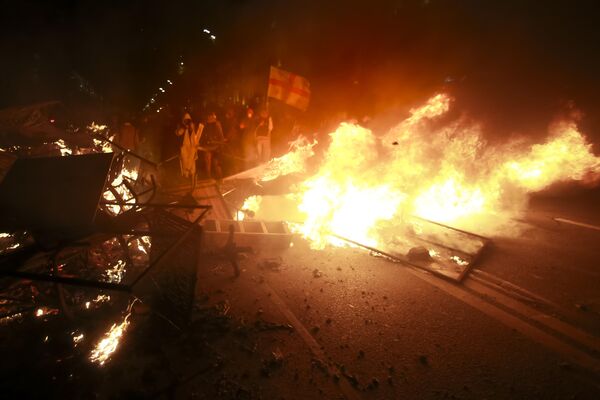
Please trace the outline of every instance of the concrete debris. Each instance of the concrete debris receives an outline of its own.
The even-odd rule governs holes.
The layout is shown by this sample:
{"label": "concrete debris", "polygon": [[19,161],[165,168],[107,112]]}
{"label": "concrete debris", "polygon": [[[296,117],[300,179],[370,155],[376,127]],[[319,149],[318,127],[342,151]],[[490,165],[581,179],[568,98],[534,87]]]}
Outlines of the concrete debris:
{"label": "concrete debris", "polygon": [[379,385],[379,381],[376,377],[372,378],[371,382],[367,385],[367,389],[371,390],[377,388]]}
{"label": "concrete debris", "polygon": [[261,261],[257,264],[260,269],[264,270],[268,270],[276,272],[280,272],[281,270],[282,261],[281,258],[273,258],[269,259],[266,259]]}
{"label": "concrete debris", "polygon": [[269,322],[262,320],[257,320],[254,324],[255,329],[259,331],[263,331],[286,330],[291,332],[294,331],[294,327],[289,324],[281,324]]}
{"label": "concrete debris", "polygon": [[428,250],[425,247],[421,246],[415,246],[417,247],[412,247],[407,254],[407,257],[409,261],[414,262],[425,262],[432,261],[432,259],[430,255]]}
{"label": "concrete debris", "polygon": [[359,385],[359,381],[357,377],[353,374],[350,374],[346,372],[342,371],[343,375],[349,382],[353,387],[358,387]]}

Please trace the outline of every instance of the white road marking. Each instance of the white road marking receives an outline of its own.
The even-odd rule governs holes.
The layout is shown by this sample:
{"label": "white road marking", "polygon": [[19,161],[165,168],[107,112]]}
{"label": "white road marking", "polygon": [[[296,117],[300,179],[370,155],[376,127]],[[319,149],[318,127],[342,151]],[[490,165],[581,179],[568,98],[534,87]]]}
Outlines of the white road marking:
{"label": "white road marking", "polygon": [[600,226],[588,224],[586,223],[575,221],[569,219],[561,218],[553,218],[556,222],[561,222],[577,226],[583,227],[594,230],[600,231]]}
{"label": "white road marking", "polygon": [[483,284],[474,280],[465,280],[464,286],[476,292],[488,297],[492,298],[495,302],[512,310],[524,317],[542,324],[575,342],[581,344],[591,350],[600,353],[600,339],[554,317],[526,305],[521,302],[493,289],[491,289]]}
{"label": "white road marking", "polygon": [[339,369],[333,364],[327,361],[327,358],[322,347],[306,328],[272,287],[265,280],[264,284],[270,294],[269,298],[286,318],[309,348],[313,355],[321,361],[327,368],[331,375],[336,374],[340,377],[339,383],[339,387],[346,399],[357,400],[361,398],[356,393],[354,388],[343,378],[343,375]]}
{"label": "white road marking", "polygon": [[[586,352],[563,340],[508,312],[496,305],[484,300],[476,294],[468,292],[462,287],[437,278],[430,274],[416,269],[409,268],[408,270],[415,276],[442,290],[448,294],[506,325],[535,341],[560,354],[593,373],[598,376],[600,375],[600,360]],[[549,316],[543,315],[530,315],[535,321],[547,326],[545,318]],[[593,348],[597,348],[598,344],[598,339],[592,336],[590,339]],[[480,289],[482,288],[472,288],[472,290]],[[505,306],[510,309],[510,304]],[[569,336],[572,339],[576,341],[573,337]]]}

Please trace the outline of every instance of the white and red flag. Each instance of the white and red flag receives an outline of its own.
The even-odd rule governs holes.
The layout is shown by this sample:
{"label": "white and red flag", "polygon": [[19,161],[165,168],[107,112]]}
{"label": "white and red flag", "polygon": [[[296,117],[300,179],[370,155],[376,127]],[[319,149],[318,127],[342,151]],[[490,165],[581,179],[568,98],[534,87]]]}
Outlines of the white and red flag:
{"label": "white and red flag", "polygon": [[310,99],[310,83],[306,78],[284,70],[271,66],[270,68],[269,83],[267,96],[273,98],[280,100],[291,106],[292,106],[304,111],[307,109]]}

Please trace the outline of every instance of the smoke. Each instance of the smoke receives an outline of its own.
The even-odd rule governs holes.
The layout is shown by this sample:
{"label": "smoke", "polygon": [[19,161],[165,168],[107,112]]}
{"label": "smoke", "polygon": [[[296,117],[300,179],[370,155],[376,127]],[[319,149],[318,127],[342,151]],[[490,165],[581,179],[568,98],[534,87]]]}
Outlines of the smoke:
{"label": "smoke", "polygon": [[[190,0],[171,3],[126,3],[108,6],[103,3],[76,4],[64,1],[45,6],[12,1],[0,19],[8,34],[0,36],[0,49],[7,55],[0,64],[1,103],[11,104],[33,90],[21,90],[35,72],[18,75],[15,71],[30,71],[35,65],[27,56],[39,52],[43,59],[38,62],[44,68],[75,69],[88,79],[108,99],[124,99],[120,103],[145,104],[149,92],[172,71],[173,63],[181,57],[190,61],[189,78],[180,92],[182,97],[203,96],[195,80],[204,79],[219,87],[225,97],[233,95],[227,89],[247,96],[264,94],[268,64],[277,65],[310,78],[313,96],[309,117],[319,120],[341,111],[359,119],[364,115],[381,118],[379,123],[391,125],[432,93],[442,91],[450,93],[456,98],[455,113],[468,111],[474,119],[485,124],[487,134],[500,140],[514,133],[534,136],[546,130],[547,122],[572,100],[585,114],[580,126],[596,143],[599,139],[600,117],[592,112],[600,106],[600,50],[600,30],[596,29],[596,2],[591,0],[541,2],[532,0],[483,1],[475,0],[384,0],[369,2],[291,0],[283,2],[271,0],[200,2]],[[215,43],[207,42],[202,28],[209,28],[218,35]],[[49,86],[47,91],[59,92],[60,88]],[[51,79],[39,86],[50,85]]]}

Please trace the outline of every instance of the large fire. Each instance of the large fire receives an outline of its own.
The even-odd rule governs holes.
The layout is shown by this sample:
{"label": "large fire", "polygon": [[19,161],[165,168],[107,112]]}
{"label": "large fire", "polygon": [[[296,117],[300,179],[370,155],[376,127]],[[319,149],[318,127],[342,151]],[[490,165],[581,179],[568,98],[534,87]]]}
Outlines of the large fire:
{"label": "large fire", "polygon": [[[433,97],[424,105],[411,111],[409,116],[384,135],[378,137],[370,130],[355,124],[343,123],[330,135],[331,142],[318,171],[296,187],[294,192],[285,199],[286,205],[276,218],[294,221],[293,228],[310,240],[315,248],[337,241],[331,234],[342,236],[367,245],[376,246],[383,240],[383,231],[390,227],[399,227],[412,215],[485,234],[494,234],[514,229],[513,222],[526,208],[529,193],[541,190],[558,181],[577,180],[600,175],[600,157],[595,155],[574,121],[562,121],[552,126],[548,140],[541,145],[516,141],[493,147],[485,142],[481,126],[464,118],[447,124],[440,124],[440,119],[451,107],[452,100],[448,95],[440,94]],[[260,209],[262,202],[254,198],[251,206],[259,218],[273,218],[269,210]]]}

